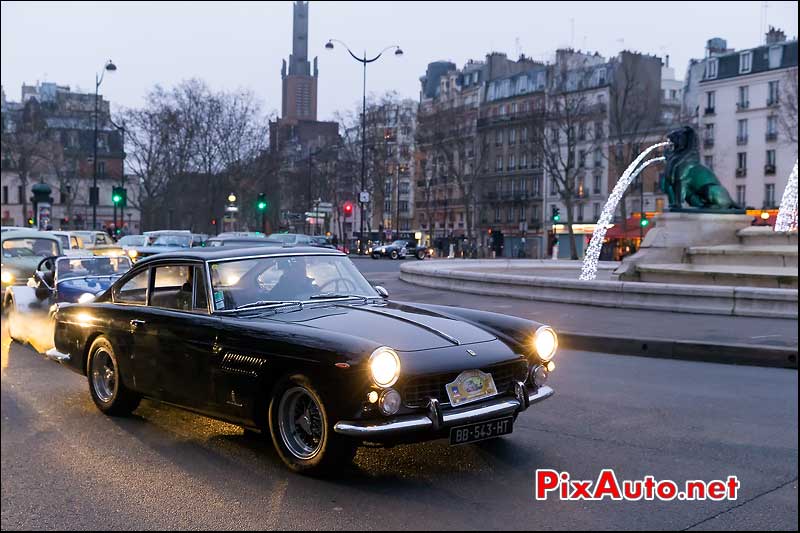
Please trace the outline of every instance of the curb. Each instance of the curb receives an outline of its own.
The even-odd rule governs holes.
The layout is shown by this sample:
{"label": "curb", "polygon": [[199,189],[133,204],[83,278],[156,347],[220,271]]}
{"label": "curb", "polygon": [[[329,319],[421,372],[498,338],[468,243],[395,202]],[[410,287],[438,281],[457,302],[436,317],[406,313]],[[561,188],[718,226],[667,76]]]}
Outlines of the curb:
{"label": "curb", "polygon": [[636,339],[621,337],[564,332],[559,332],[559,343],[564,349],[609,353],[617,355],[624,355],[730,364],[782,368],[798,369],[798,348],[757,345],[710,343],[664,339]]}

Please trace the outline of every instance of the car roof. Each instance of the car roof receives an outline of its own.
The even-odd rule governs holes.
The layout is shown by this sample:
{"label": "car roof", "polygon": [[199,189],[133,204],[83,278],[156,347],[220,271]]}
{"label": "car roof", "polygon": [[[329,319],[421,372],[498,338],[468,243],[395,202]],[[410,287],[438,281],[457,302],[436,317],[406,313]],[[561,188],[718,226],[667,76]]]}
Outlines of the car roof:
{"label": "car roof", "polygon": [[344,256],[347,255],[337,250],[309,246],[287,247],[277,247],[262,246],[246,248],[227,248],[223,246],[212,248],[205,247],[199,248],[192,248],[185,251],[165,252],[144,258],[137,262],[137,266],[155,261],[172,260],[195,260],[210,261],[239,258],[255,257],[275,255],[321,255]]}
{"label": "car roof", "polygon": [[50,233],[31,229],[24,229],[22,230],[16,230],[8,232],[4,232],[2,236],[3,240],[11,239],[30,238],[42,238],[56,241],[60,244],[60,239],[56,236]]}

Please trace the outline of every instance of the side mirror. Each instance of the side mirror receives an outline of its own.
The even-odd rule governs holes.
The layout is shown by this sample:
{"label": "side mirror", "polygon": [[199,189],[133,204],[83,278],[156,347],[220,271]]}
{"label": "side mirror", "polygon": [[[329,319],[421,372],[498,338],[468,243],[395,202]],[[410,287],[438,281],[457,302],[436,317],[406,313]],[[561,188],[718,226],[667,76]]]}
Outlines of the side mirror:
{"label": "side mirror", "polygon": [[387,298],[389,297],[389,293],[387,289],[382,286],[375,286],[374,288],[379,295],[383,298]]}

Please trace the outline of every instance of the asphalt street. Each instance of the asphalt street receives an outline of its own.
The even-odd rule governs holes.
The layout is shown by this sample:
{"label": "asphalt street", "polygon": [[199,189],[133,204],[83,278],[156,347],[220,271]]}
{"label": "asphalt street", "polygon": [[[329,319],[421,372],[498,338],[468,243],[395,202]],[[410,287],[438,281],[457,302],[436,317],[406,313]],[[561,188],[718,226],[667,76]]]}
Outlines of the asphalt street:
{"label": "asphalt street", "polygon": [[[484,443],[451,448],[445,441],[359,451],[354,467],[344,469],[337,478],[317,479],[294,475],[285,469],[269,443],[244,435],[240,428],[145,400],[132,417],[124,419],[104,417],[89,399],[87,380],[41,357],[29,347],[11,342],[2,328],[2,529],[403,529],[525,529],[797,529],[798,413],[797,371],[562,351],[551,379],[556,396],[520,415],[512,435]],[[537,467],[569,472],[573,479],[595,479],[603,468],[614,468],[619,479],[711,480],[737,475],[742,486],[738,501],[600,502],[535,501],[532,480]],[[396,278],[397,261],[370,262],[368,277]],[[486,300],[475,296],[469,305],[482,309]]]}

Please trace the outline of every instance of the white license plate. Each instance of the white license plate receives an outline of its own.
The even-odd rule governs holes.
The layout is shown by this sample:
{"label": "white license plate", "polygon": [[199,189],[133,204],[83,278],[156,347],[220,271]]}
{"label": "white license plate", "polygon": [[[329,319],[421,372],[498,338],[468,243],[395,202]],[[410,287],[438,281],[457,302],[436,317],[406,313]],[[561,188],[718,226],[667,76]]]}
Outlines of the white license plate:
{"label": "white license plate", "polygon": [[446,388],[450,404],[454,407],[494,396],[498,394],[492,375],[476,369],[462,372],[453,382],[447,384]]}

